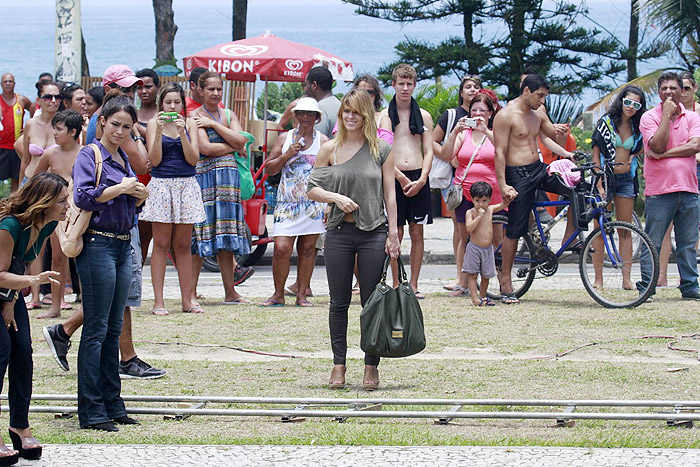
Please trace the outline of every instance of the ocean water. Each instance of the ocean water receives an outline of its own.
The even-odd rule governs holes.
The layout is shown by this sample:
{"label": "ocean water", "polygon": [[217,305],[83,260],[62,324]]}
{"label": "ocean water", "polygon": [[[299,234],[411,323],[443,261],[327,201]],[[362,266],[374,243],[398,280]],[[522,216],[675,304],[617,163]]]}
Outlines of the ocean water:
{"label": "ocean water", "polygon": [[[382,65],[394,59],[394,46],[406,36],[436,42],[461,32],[459,21],[421,22],[402,25],[354,14],[354,7],[337,0],[249,0],[247,35],[251,37],[268,31],[283,38],[316,46],[351,61],[356,72],[375,72]],[[91,75],[100,75],[110,64],[125,63],[135,70],[154,65],[155,45],[152,2],[148,0],[82,0],[82,23]],[[4,19],[0,28],[0,73],[13,72],[17,82],[16,91],[33,99],[36,94],[34,84],[40,72],[53,70],[55,0],[0,0],[0,10]],[[182,69],[182,57],[231,40],[231,0],[174,0],[175,22],[178,27],[175,43],[175,53]],[[625,43],[628,31],[629,0],[592,0],[587,2],[595,20]],[[487,21],[478,32],[487,38],[505,33]],[[662,59],[639,67],[642,73],[677,62],[670,59]],[[598,95],[590,90],[582,96],[585,103],[591,103]],[[451,75],[446,81],[454,82],[458,79]],[[263,86],[257,85],[257,95]]]}

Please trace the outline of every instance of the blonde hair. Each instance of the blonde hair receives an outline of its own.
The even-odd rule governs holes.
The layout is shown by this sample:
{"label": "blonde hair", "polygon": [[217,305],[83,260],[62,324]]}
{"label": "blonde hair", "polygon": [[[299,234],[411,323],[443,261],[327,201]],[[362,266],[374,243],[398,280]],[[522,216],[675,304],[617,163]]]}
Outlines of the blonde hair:
{"label": "blonde hair", "polygon": [[30,239],[35,239],[40,230],[46,223],[46,210],[56,203],[63,188],[68,186],[68,182],[56,173],[40,172],[31,177],[19,190],[12,193],[6,198],[0,201],[0,219],[13,215],[23,227],[31,227]]}
{"label": "blonde hair", "polygon": [[362,131],[364,138],[368,142],[371,154],[379,163],[380,159],[378,147],[377,128],[374,116],[374,108],[372,100],[370,96],[367,92],[357,89],[353,89],[346,94],[342,99],[337,118],[338,128],[336,139],[336,147],[340,148],[347,138],[347,131],[342,116],[344,110],[349,110],[360,114],[363,118]]}

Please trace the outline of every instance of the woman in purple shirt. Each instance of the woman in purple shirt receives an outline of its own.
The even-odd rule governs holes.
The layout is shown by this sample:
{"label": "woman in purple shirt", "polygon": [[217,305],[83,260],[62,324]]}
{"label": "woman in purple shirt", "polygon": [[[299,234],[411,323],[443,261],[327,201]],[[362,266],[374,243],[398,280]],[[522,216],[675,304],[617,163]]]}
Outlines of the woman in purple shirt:
{"label": "woman in purple shirt", "polygon": [[132,257],[130,249],[130,232],[138,210],[148,196],[147,188],[137,180],[126,154],[120,147],[130,136],[132,127],[137,121],[136,111],[131,101],[117,89],[107,92],[98,122],[103,128],[102,138],[97,142],[103,161],[101,178],[96,182],[95,153],[92,147],[86,145],[78,155],[73,169],[74,201],[77,207],[93,212],[89,226],[83,237],[83,250],[75,260],[81,284],[84,320],[78,357],[78,413],[81,428],[109,431],[119,431],[115,424],[133,424],[138,423],[126,415],[125,407],[120,395],[119,358],[118,342],[132,274]]}

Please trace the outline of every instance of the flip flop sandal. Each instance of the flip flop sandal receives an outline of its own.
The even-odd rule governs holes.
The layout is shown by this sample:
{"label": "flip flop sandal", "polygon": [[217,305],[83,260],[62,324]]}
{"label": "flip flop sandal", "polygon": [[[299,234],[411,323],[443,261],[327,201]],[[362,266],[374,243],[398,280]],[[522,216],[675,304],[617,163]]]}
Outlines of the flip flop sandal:
{"label": "flip flop sandal", "polygon": [[64,301],[61,305],[61,310],[71,310],[73,309],[72,305],[65,302]]}
{"label": "flip flop sandal", "polygon": [[29,302],[29,303],[26,304],[26,308],[28,311],[36,309],[41,309],[42,307],[42,305]]}
{"label": "flip flop sandal", "polygon": [[262,307],[283,307],[286,305],[283,303],[281,303],[275,300],[269,299],[263,302],[259,305],[257,306]]}
{"label": "flip flop sandal", "polygon": [[313,307],[314,305],[313,303],[307,300],[297,300],[295,304],[295,306],[300,307]]}
{"label": "flip flop sandal", "polygon": [[491,306],[495,306],[495,303],[487,297],[485,298],[481,298],[480,302],[478,306],[480,307],[484,306],[488,307]]}
{"label": "flip flop sandal", "polygon": [[169,315],[169,311],[165,308],[158,308],[152,310],[152,314],[159,316],[164,316]]}
{"label": "flip flop sandal", "polygon": [[502,295],[501,299],[502,303],[509,305],[514,304],[519,304],[519,300],[514,293],[510,292],[512,293],[502,293]]}
{"label": "flip flop sandal", "polygon": [[416,298],[420,300],[425,299],[425,295],[422,293],[418,291],[416,291],[415,294]]}
{"label": "flip flop sandal", "polygon": [[463,288],[458,286],[457,289],[452,292],[452,293],[448,294],[448,296],[453,297],[469,297],[470,294],[468,289],[467,288]]}
{"label": "flip flop sandal", "polygon": [[45,305],[49,306],[52,305],[52,299],[49,297],[44,297],[41,301],[42,304]]}
{"label": "flip flop sandal", "polygon": [[196,313],[194,314],[204,313],[204,311],[202,307],[198,304],[194,304],[187,310],[181,310],[185,313]]}

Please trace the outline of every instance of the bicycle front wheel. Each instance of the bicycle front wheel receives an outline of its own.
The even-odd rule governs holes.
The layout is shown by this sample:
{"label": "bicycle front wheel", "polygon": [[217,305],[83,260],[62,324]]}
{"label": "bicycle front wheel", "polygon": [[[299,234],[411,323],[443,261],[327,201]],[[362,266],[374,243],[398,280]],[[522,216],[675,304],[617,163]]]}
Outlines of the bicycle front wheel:
{"label": "bicycle front wheel", "polygon": [[[618,221],[605,223],[602,229],[597,227],[589,236],[584,244],[579,264],[582,281],[586,290],[595,301],[608,308],[625,308],[638,306],[650,296],[657,281],[659,272],[658,251],[646,233],[633,224]],[[634,250],[639,247],[639,255],[635,255]]]}

